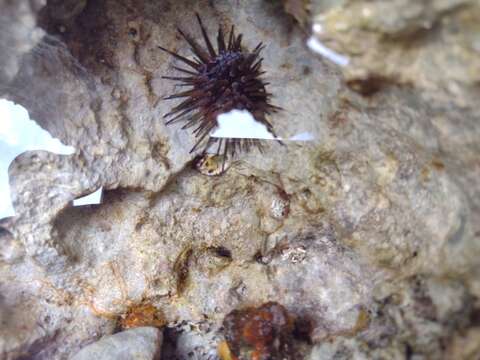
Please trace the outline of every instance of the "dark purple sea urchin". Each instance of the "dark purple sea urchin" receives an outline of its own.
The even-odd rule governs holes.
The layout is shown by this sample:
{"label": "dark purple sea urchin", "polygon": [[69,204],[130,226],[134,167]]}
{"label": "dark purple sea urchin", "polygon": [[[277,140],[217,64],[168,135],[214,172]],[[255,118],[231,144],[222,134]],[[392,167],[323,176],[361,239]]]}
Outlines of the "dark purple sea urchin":
{"label": "dark purple sea urchin", "polygon": [[180,34],[190,46],[195,56],[192,60],[159,46],[159,48],[186,64],[190,69],[173,67],[187,76],[181,77],[164,76],[163,78],[180,82],[179,86],[186,86],[191,88],[164,98],[166,100],[181,98],[185,98],[180,104],[172,108],[170,112],[165,115],[166,124],[170,124],[176,121],[187,121],[181,129],[185,129],[195,126],[194,133],[197,141],[190,152],[194,152],[204,143],[204,152],[216,143],[216,155],[223,154],[224,161],[228,155],[233,157],[238,150],[248,151],[254,146],[262,151],[261,143],[258,139],[213,138],[208,135],[218,125],[217,116],[235,109],[242,110],[248,110],[257,121],[265,125],[268,131],[274,134],[273,127],[266,118],[267,115],[281,109],[269,103],[272,94],[268,93],[265,88],[267,84],[260,77],[265,72],[261,70],[262,59],[259,55],[264,46],[260,42],[251,52],[241,47],[242,35],[235,35],[233,25],[226,42],[222,28],[220,26],[217,37],[217,51],[214,49],[199,15],[196,16],[206,45],[206,49],[199,45],[192,37],[181,30],[177,29]]}

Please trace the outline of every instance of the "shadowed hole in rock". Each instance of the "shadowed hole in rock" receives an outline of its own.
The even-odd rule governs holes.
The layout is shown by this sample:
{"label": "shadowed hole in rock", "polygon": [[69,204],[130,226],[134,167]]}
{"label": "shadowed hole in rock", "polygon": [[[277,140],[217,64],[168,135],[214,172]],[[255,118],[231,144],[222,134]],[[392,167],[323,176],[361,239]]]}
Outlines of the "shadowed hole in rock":
{"label": "shadowed hole in rock", "polygon": [[[77,206],[68,206],[59,213],[54,223],[54,229],[57,233],[57,238],[62,240],[61,245],[73,262],[81,262],[86,256],[89,257],[98,250],[97,246],[107,249],[112,246],[110,239],[115,238],[115,229],[110,219],[118,220],[123,215],[118,211],[109,211],[112,207],[116,207],[121,203],[126,200],[131,193],[136,194],[137,192],[122,188],[112,190],[107,190],[103,192],[103,198],[101,204]],[[84,227],[92,230],[92,233],[103,234],[96,243],[90,242],[90,237],[83,238],[78,236]]]}

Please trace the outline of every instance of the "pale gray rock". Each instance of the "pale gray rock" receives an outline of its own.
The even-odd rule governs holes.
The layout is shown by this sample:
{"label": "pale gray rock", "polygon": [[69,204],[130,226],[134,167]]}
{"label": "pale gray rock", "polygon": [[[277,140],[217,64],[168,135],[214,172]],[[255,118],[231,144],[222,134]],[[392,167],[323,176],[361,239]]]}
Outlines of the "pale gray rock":
{"label": "pale gray rock", "polygon": [[36,13],[41,7],[45,5],[45,0],[38,0],[14,2],[6,0],[0,0],[0,7],[2,10],[0,14],[0,30],[1,34],[0,41],[0,47],[2,50],[0,53],[0,92],[5,91],[4,87],[13,79],[19,70],[22,56],[30,51],[42,38],[46,33],[36,26]]}
{"label": "pale gray rock", "polygon": [[[254,1],[124,1],[49,1],[43,9],[27,7],[32,29],[45,35],[32,43],[15,32],[4,32],[25,44],[27,50],[0,58],[0,65],[13,69],[1,78],[0,95],[21,102],[39,124],[78,152],[67,157],[41,152],[24,153],[9,168],[16,216],[3,222],[0,234],[0,358],[65,359],[96,339],[112,333],[134,310],[148,304],[163,314],[168,327],[182,326],[183,332],[170,331],[171,359],[191,354],[199,359],[215,359],[224,316],[234,309],[274,301],[284,305],[293,316],[311,321],[311,345],[302,344],[306,359],[358,358],[405,358],[430,354],[439,358],[444,350],[454,359],[474,353],[478,332],[478,299],[480,295],[480,165],[480,131],[477,74],[478,57],[466,51],[475,41],[477,3],[472,1],[327,1],[312,15],[325,26],[324,43],[352,58],[351,68],[339,69],[306,49],[304,35],[284,12],[280,2]],[[271,119],[281,138],[309,131],[316,140],[309,143],[267,144],[265,153],[240,154],[221,177],[205,176],[191,166],[195,154],[188,154],[195,139],[179,125],[166,127],[161,117],[172,105],[158,99],[175,91],[173,83],[161,80],[178,63],[157,49],[158,44],[188,54],[186,43],[179,41],[173,30],[176,24],[197,35],[193,11],[198,10],[212,35],[220,22],[235,25],[249,48],[264,41],[264,65],[274,103],[286,109]],[[350,90],[365,79],[347,73],[365,68],[367,75],[383,81],[367,99]],[[72,208],[72,200],[102,187],[106,190],[102,205]],[[7,2],[13,14],[23,9],[23,2]],[[426,35],[412,44],[412,38],[419,32]],[[18,20],[14,16],[0,21],[6,24]],[[369,22],[358,24],[366,12]]]}
{"label": "pale gray rock", "polygon": [[115,360],[155,360],[160,358],[162,339],[162,334],[159,329],[150,327],[139,327],[104,337],[94,343],[87,345],[70,359],[73,360],[92,360],[90,359],[106,360],[110,359]]}

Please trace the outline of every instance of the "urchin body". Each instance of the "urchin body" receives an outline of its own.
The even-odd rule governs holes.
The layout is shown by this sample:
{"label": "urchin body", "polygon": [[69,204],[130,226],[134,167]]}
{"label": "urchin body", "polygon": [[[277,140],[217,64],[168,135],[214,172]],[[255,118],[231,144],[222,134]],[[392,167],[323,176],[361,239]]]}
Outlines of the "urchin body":
{"label": "urchin body", "polygon": [[180,104],[172,108],[170,112],[165,115],[168,124],[178,121],[185,121],[183,129],[194,127],[196,142],[191,152],[195,151],[203,145],[203,151],[210,149],[212,145],[216,144],[216,154],[233,155],[240,150],[249,151],[252,146],[262,149],[260,141],[255,139],[221,138],[213,138],[209,136],[211,131],[218,126],[217,116],[235,109],[249,111],[255,120],[265,125],[268,131],[274,133],[272,125],[267,119],[267,115],[280,109],[270,103],[271,94],[266,91],[266,84],[261,77],[264,73],[261,69],[262,59],[259,55],[263,47],[261,42],[252,52],[242,48],[242,34],[235,36],[233,25],[226,42],[221,26],[218,32],[217,39],[217,51],[213,46],[197,13],[197,17],[206,48],[202,47],[189,35],[178,29],[181,36],[187,41],[195,55],[194,59],[188,59],[164,48],[159,47],[187,65],[189,69],[173,67],[186,76],[176,77],[165,76],[166,79],[177,81],[179,86],[191,88],[164,98],[167,100],[180,98],[184,99]]}

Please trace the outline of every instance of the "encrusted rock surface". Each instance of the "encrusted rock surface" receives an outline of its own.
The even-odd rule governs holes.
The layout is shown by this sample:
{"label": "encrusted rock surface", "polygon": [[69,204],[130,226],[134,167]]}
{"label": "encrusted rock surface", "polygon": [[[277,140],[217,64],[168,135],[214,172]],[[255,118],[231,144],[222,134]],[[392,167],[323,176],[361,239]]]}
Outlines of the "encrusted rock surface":
{"label": "encrusted rock surface", "polygon": [[[307,50],[303,33],[284,12],[280,1],[175,1],[81,1],[16,2],[0,1],[1,8],[37,21],[24,33],[17,29],[0,36],[0,54],[5,54],[5,39],[15,39],[14,51],[0,57],[0,95],[25,105],[33,119],[59,139],[78,150],[68,157],[41,152],[24,153],[11,165],[10,174],[17,216],[3,221],[0,236],[0,358],[66,359],[102,336],[120,330],[132,310],[156,308],[167,325],[165,358],[215,359],[224,316],[235,309],[274,301],[311,325],[310,343],[299,344],[308,359],[354,358],[467,358],[478,349],[480,278],[480,113],[476,101],[480,93],[478,85],[478,3],[474,1],[329,1],[320,6],[312,1],[312,22],[322,24],[321,40],[352,59],[342,70]],[[286,137],[309,131],[315,141],[267,145],[265,153],[240,154],[222,176],[205,176],[192,166],[194,136],[176,126],[165,127],[161,117],[170,106],[159,99],[173,92],[172,84],[161,79],[176,63],[156,48],[161,45],[187,54],[187,46],[176,37],[174,24],[198,35],[193,13],[198,10],[212,34],[219,23],[236,26],[248,47],[264,41],[264,66],[276,104],[286,109],[271,119],[279,136]],[[102,187],[106,190],[102,205],[76,208],[70,206],[73,199]],[[0,15],[2,28],[20,20]],[[28,37],[31,32],[44,37]]]}
{"label": "encrusted rock surface", "polygon": [[312,22],[319,26],[318,34],[319,38],[334,49],[350,57],[350,63],[344,71],[347,82],[363,92],[375,91],[385,83],[396,83],[446,92],[459,106],[464,105],[472,95],[472,88],[478,87],[480,80],[480,26],[478,22],[480,15],[480,3],[475,0],[429,0],[425,1],[407,0],[395,0],[389,1],[376,0],[372,1],[336,1],[326,10],[318,14]]}

